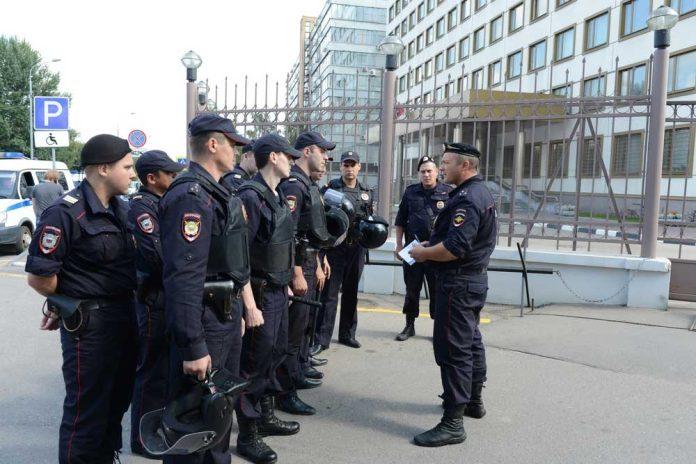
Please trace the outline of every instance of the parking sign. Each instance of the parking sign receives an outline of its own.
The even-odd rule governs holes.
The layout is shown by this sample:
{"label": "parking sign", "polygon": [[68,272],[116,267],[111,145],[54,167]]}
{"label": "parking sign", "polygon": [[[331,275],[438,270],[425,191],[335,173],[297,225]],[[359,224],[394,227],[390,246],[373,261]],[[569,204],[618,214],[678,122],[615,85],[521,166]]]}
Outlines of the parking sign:
{"label": "parking sign", "polygon": [[68,113],[69,107],[69,98],[65,97],[36,96],[34,99],[34,130],[69,130],[69,125]]}

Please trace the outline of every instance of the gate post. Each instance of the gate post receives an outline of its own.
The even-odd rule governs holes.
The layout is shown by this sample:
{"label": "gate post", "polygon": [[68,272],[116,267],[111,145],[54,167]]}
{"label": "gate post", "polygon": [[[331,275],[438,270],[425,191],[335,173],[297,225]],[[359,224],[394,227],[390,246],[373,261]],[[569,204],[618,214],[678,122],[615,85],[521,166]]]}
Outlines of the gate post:
{"label": "gate post", "polygon": [[202,59],[198,54],[191,50],[190,50],[180,59],[187,71],[186,96],[186,148],[187,158],[191,159],[190,144],[190,137],[188,131],[188,123],[195,117],[197,105],[197,87],[195,83],[197,76],[197,70],[202,63]]}

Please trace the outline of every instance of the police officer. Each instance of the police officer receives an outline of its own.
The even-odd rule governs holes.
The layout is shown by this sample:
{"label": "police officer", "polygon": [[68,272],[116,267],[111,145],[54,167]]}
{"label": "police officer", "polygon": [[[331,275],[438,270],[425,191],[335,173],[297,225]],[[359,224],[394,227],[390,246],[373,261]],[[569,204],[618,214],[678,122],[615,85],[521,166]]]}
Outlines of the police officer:
{"label": "police officer", "polygon": [[238,453],[255,463],[274,463],[277,459],[276,453],[262,440],[262,436],[296,434],[299,430],[299,423],[282,421],[275,417],[273,395],[282,391],[276,376],[276,370],[283,360],[287,343],[288,303],[288,286],[293,278],[294,254],[294,223],[284,194],[277,188],[281,180],[288,177],[293,160],[302,157],[301,153],[290,146],[284,138],[275,134],[261,136],[254,144],[254,155],[259,172],[249,181],[243,184],[238,191],[238,196],[243,202],[249,215],[248,219],[251,257],[251,281],[256,303],[262,314],[255,316],[264,323],[250,330],[244,335],[241,365],[241,374],[252,382],[238,402],[237,413],[239,424],[237,443]]}
{"label": "police officer", "polygon": [[[453,189],[446,184],[438,181],[438,169],[434,159],[428,156],[422,156],[418,163],[419,183],[411,185],[406,188],[399,206],[395,221],[396,229],[396,248],[397,258],[404,245],[403,239],[405,233],[407,245],[414,240],[423,241],[429,238],[435,218],[444,207],[449,192]],[[403,309],[406,319],[406,327],[397,335],[396,340],[403,341],[415,335],[415,322],[419,314],[419,303],[422,286],[425,277],[430,293],[430,303],[429,307],[430,317],[433,318],[435,305],[435,278],[432,269],[421,263],[415,263],[411,266],[404,262],[403,271],[406,292]]]}
{"label": "police officer", "polygon": [[466,437],[463,425],[463,416],[482,418],[485,414],[480,392],[486,379],[485,351],[478,325],[487,292],[487,266],[495,245],[497,230],[495,202],[478,171],[480,152],[470,144],[446,143],[441,167],[445,182],[457,186],[449,194],[450,198],[438,216],[428,243],[413,248],[410,254],[417,261],[431,263],[437,272],[436,303],[433,339],[436,362],[440,367],[444,392],[443,396],[445,411],[440,423],[432,429],[416,436],[413,441],[420,446],[440,446],[463,442]]}
{"label": "police officer", "polygon": [[134,305],[135,273],[135,256],[133,242],[127,230],[127,204],[118,197],[127,194],[131,180],[135,175],[130,147],[126,140],[104,133],[88,140],[81,152],[81,163],[85,171],[85,180],[44,211],[30,246],[26,267],[29,285],[42,295],[68,300],[75,311],[71,316],[56,309],[44,313],[41,330],[56,330],[61,323],[59,317],[62,312],[61,340],[63,359],[62,368],[66,391],[59,437],[59,462],[100,464],[118,462],[118,453],[122,445],[121,420],[130,403],[135,375],[137,331]]}
{"label": "police officer", "polygon": [[[218,182],[222,174],[232,169],[236,147],[250,141],[239,135],[230,120],[211,114],[200,114],[189,123],[191,158],[188,171],[178,176],[160,201],[160,229],[163,257],[163,277],[167,326],[172,342],[170,369],[169,398],[176,398],[182,391],[185,375],[203,380],[212,369],[225,368],[234,374],[238,374],[242,330],[241,307],[238,296],[243,300],[248,326],[263,323],[255,314],[260,313],[255,306],[249,283],[249,264],[245,215],[241,202]],[[227,463],[231,461],[228,430],[227,436],[219,445],[203,453],[185,456],[166,456],[164,462]]]}
{"label": "police officer", "polygon": [[131,449],[135,454],[146,455],[139,436],[139,426],[142,415],[150,411],[164,407],[166,400],[169,351],[165,336],[164,303],[164,296],[162,284],[162,252],[160,238],[159,215],[158,209],[159,201],[183,166],[175,162],[164,151],[150,150],[139,157],[135,164],[136,171],[141,183],[138,193],[131,198],[128,216],[128,227],[136,241],[136,267],[138,287],[136,295],[136,313],[138,325],[138,361],[131,410]]}
{"label": "police officer", "polygon": [[[291,287],[294,294],[303,297],[310,296],[314,298],[316,282],[316,273],[319,262],[319,250],[321,245],[317,240],[326,240],[328,236],[324,206],[319,188],[310,178],[311,172],[323,169],[328,158],[327,151],[335,149],[335,144],[324,139],[322,135],[314,131],[299,134],[294,146],[302,155],[291,168],[290,177],[282,182],[279,188],[286,196],[295,224],[297,246]],[[278,408],[291,414],[310,415],[316,414],[316,410],[302,401],[297,395],[296,388],[315,387],[321,385],[322,373],[310,366],[303,367],[308,359],[308,353],[300,353],[308,326],[311,309],[307,304],[296,302],[289,306],[288,341],[285,360],[279,370],[279,379],[284,390],[278,397]],[[305,377],[305,369],[310,371],[317,379]]]}
{"label": "police officer", "polygon": [[236,192],[239,187],[257,173],[258,169],[257,169],[254,157],[253,146],[254,140],[252,139],[250,143],[242,148],[240,162],[233,170],[223,175],[220,182],[232,192]]}
{"label": "police officer", "polygon": [[360,348],[360,344],[355,337],[357,326],[357,301],[358,285],[364,266],[366,251],[357,241],[357,220],[372,215],[373,207],[372,191],[361,184],[357,177],[361,168],[359,155],[353,151],[346,151],[341,156],[341,178],[331,180],[327,187],[345,193],[354,205],[356,213],[356,220],[353,224],[344,243],[327,251],[327,257],[333,272],[323,290],[321,300],[323,305],[319,315],[316,332],[316,344],[310,354],[315,355],[329,347],[334,328],[338,303],[338,293],[342,290],[338,339],[339,343],[354,348]]}

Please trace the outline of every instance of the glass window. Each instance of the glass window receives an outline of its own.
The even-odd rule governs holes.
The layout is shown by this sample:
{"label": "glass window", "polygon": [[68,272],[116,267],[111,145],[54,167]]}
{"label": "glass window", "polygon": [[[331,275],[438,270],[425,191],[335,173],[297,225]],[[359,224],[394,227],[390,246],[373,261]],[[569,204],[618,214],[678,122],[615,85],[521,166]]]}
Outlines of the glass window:
{"label": "glass window", "polygon": [[469,37],[467,36],[459,41],[459,59],[460,61],[468,57],[469,55]]}
{"label": "glass window", "polygon": [[443,100],[444,96],[444,94],[443,87],[438,87],[435,92],[434,97],[434,101],[439,101]]}
{"label": "glass window", "polygon": [[663,155],[663,176],[667,177],[672,176],[679,175],[683,176],[688,174],[690,175],[689,165],[691,161],[690,158],[692,155],[691,147],[693,146],[693,140],[691,140],[691,131],[689,127],[674,129],[668,129],[665,131]]}
{"label": "glass window", "polygon": [[488,75],[489,79],[488,83],[490,87],[497,85],[501,83],[502,75],[502,64],[500,60],[499,60],[489,64]]}
{"label": "glass window", "polygon": [[551,142],[549,152],[547,171],[547,177],[568,177],[569,153],[569,141],[557,141]]}
{"label": "glass window", "polygon": [[403,37],[408,31],[407,21],[405,18],[401,23],[400,27],[401,29],[401,36]]}
{"label": "glass window", "polygon": [[415,41],[411,41],[408,45],[408,57],[409,59],[413,58],[413,57],[415,53]]}
{"label": "glass window", "polygon": [[490,36],[489,44],[501,39],[503,35],[503,17],[502,15],[490,21],[490,26],[489,30]]}
{"label": "glass window", "polygon": [[583,177],[597,177],[601,174],[601,169],[599,165],[599,161],[602,156],[602,139],[590,137],[584,140],[581,161],[581,173]]}
{"label": "glass window", "polygon": [[534,144],[533,153],[531,143],[526,143],[524,149],[524,154],[523,177],[526,178],[537,178],[541,177],[541,161],[542,143],[539,142]]}
{"label": "glass window", "polygon": [[585,49],[590,50],[608,44],[608,38],[609,14],[608,12],[587,20],[585,27]]}
{"label": "glass window", "polygon": [[668,92],[674,92],[692,89],[696,86],[696,50],[689,52],[674,56],[670,58],[669,63],[668,88]]}
{"label": "glass window", "polygon": [[415,83],[418,84],[422,81],[422,68],[421,66],[417,66],[415,70]]}
{"label": "glass window", "polygon": [[484,48],[485,44],[485,27],[480,28],[474,32],[474,52],[477,52]]}
{"label": "glass window", "polygon": [[424,104],[428,104],[431,103],[432,99],[432,94],[429,92],[428,92],[423,95],[423,100]]}
{"label": "glass window", "polygon": [[471,12],[471,5],[470,0],[464,0],[460,2],[460,22],[462,22],[470,16]]}
{"label": "glass window", "polygon": [[395,15],[395,7],[393,4],[389,9],[389,20],[390,22],[394,19]]}
{"label": "glass window", "polygon": [[397,0],[394,6],[395,6],[395,11],[397,16],[401,11],[401,4],[399,0]]}
{"label": "glass window", "polygon": [[453,45],[447,49],[446,56],[446,61],[447,67],[450,67],[454,65],[457,61],[457,52],[456,47],[457,46]]}
{"label": "glass window", "polygon": [[619,134],[613,136],[614,147],[611,164],[611,176],[640,176],[642,168],[642,157],[643,139],[641,133],[633,133],[629,134]]}
{"label": "glass window", "polygon": [[424,34],[419,34],[416,40],[416,49],[418,53],[422,51],[424,47]]}
{"label": "glass window", "polygon": [[555,36],[554,60],[558,61],[574,56],[574,39],[575,29],[574,27],[558,33]]}
{"label": "glass window", "polygon": [[670,3],[672,8],[676,10],[680,15],[696,10],[696,0],[672,0]]}
{"label": "glass window", "polygon": [[487,0],[475,0],[475,7],[476,11],[480,10],[482,8],[487,5]]}
{"label": "glass window", "polygon": [[553,95],[567,98],[570,97],[571,89],[571,84],[567,84],[562,86],[554,88],[552,91]]}
{"label": "glass window", "polygon": [[416,19],[416,12],[414,11],[409,14],[409,29],[413,29],[415,26],[417,22]]}
{"label": "glass window", "polygon": [[436,73],[441,72],[444,68],[444,55],[443,53],[439,53],[435,58],[435,71]]}
{"label": "glass window", "polygon": [[406,90],[406,76],[401,76],[399,79],[399,92],[405,92]]}
{"label": "glass window", "polygon": [[433,61],[432,59],[425,62],[424,67],[424,78],[426,79],[431,77],[432,75],[432,67]]}
{"label": "glass window", "polygon": [[472,73],[472,89],[476,90],[483,89],[483,72],[484,72],[483,68],[477,70]]}
{"label": "glass window", "polygon": [[447,26],[448,30],[451,30],[455,28],[458,23],[457,10],[456,6],[448,12],[447,17]]}
{"label": "glass window", "polygon": [[519,51],[508,56],[507,63],[507,78],[515,78],[520,76],[522,72],[522,51]]}
{"label": "glass window", "polygon": [[462,76],[464,77],[460,77],[457,79],[456,88],[457,93],[460,93],[467,89],[468,89],[468,76]]}
{"label": "glass window", "polygon": [[548,12],[548,0],[531,0],[531,9],[530,20],[534,20],[547,14]]}
{"label": "glass window", "polygon": [[622,4],[622,12],[621,35],[624,36],[643,30],[647,28],[647,22],[650,12],[650,0],[632,0]]}
{"label": "glass window", "polygon": [[425,3],[423,2],[419,4],[417,8],[417,13],[418,21],[421,21],[425,16]]}
{"label": "glass window", "polygon": [[435,7],[435,0],[427,0],[427,12],[430,13]]}
{"label": "glass window", "polygon": [[434,27],[432,26],[426,29],[426,46],[428,46],[432,44],[434,39]]}
{"label": "glass window", "polygon": [[583,82],[583,96],[590,97],[597,97],[605,95],[605,84],[606,80],[605,76],[598,76],[598,77],[587,79]]}
{"label": "glass window", "polygon": [[556,0],[556,6],[559,7],[564,5],[573,1],[574,0]]}
{"label": "glass window", "polygon": [[436,22],[436,37],[439,39],[441,37],[445,34],[445,18],[443,17]]}
{"label": "glass window", "polygon": [[646,91],[646,65],[641,65],[619,71],[619,78],[617,86],[618,95],[623,96],[629,96],[644,95]]}
{"label": "glass window", "polygon": [[0,198],[6,199],[11,198],[16,198],[17,196],[16,189],[17,173],[14,171],[0,171]]}
{"label": "glass window", "polygon": [[523,27],[524,23],[524,3],[520,3],[520,4],[510,9],[509,14],[509,18],[508,22],[509,28],[509,32],[513,32]]}
{"label": "glass window", "polygon": [[[332,13],[330,13],[330,17],[337,19],[341,19],[380,24],[387,24],[388,13],[387,9],[383,7],[381,8],[336,4],[332,4]],[[397,2],[396,7],[395,15],[399,15],[400,9]]]}
{"label": "glass window", "polygon": [[529,61],[529,70],[531,71],[545,67],[546,61],[546,40],[543,40],[530,46]]}

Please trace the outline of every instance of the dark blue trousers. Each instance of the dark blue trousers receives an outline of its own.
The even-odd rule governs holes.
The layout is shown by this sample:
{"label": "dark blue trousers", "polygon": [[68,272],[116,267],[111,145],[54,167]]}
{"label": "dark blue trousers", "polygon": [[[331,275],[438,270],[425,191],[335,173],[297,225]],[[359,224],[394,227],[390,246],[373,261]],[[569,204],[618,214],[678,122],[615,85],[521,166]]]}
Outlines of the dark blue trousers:
{"label": "dark blue trousers", "polygon": [[277,370],[285,358],[287,345],[288,305],[287,287],[266,287],[263,296],[263,301],[256,303],[263,313],[264,325],[247,330],[243,339],[240,372],[243,378],[251,380],[251,384],[239,398],[236,409],[237,415],[243,418],[253,420],[260,418],[260,412],[259,401],[263,395],[279,393],[283,391],[276,374]]}
{"label": "dark blue trousers", "polygon": [[486,379],[486,365],[485,350],[479,328],[480,312],[485,303],[487,291],[487,275],[470,276],[466,275],[444,275],[440,273],[437,288],[437,304],[434,325],[433,342],[436,362],[440,368],[444,393],[443,397],[446,407],[469,404],[472,383],[483,383]]}
{"label": "dark blue trousers", "polygon": [[[241,342],[241,304],[238,299],[230,321],[220,321],[212,309],[204,306],[203,319],[203,325],[207,348],[212,360],[212,369],[218,369],[224,367],[235,374],[239,373],[239,365]],[[229,449],[230,431],[228,430],[221,442],[215,447],[205,452],[184,456],[167,456],[163,461],[167,464],[229,464],[231,460],[231,453]],[[180,385],[183,374],[182,367],[182,360],[176,347],[172,345],[170,353],[171,358],[170,367],[170,390],[167,397],[172,398],[177,396],[176,386]]]}
{"label": "dark blue trousers", "polygon": [[432,320],[435,313],[437,289],[436,288],[436,278],[433,270],[426,263],[415,263],[411,265],[403,263],[403,273],[406,292],[403,308],[403,313],[407,316],[416,319],[419,315],[420,295],[423,285],[425,279],[427,282],[430,300],[429,301],[429,313]]}
{"label": "dark blue trousers", "polygon": [[122,303],[104,304],[98,309],[90,311],[85,328],[76,336],[60,327],[63,359],[62,369],[66,390],[59,436],[59,463],[64,464],[91,464],[112,463],[114,452],[122,448],[122,434],[121,421],[130,404],[136,367],[137,345],[136,319],[133,303]]}
{"label": "dark blue trousers", "polygon": [[138,359],[135,382],[131,407],[131,448],[135,451],[143,450],[139,434],[139,426],[141,417],[148,412],[162,408],[166,405],[169,363],[169,348],[166,338],[166,325],[164,308],[153,308],[152,306],[136,302],[136,310],[138,329]]}
{"label": "dark blue trousers", "polygon": [[358,286],[364,266],[366,249],[356,243],[349,245],[344,243],[337,247],[329,250],[327,256],[331,269],[331,276],[325,286],[321,297],[322,307],[319,313],[316,332],[316,343],[329,347],[334,329],[338,303],[338,293],[342,292],[338,335],[340,339],[347,338],[354,338],[356,333],[358,317],[357,312],[358,294]]}

